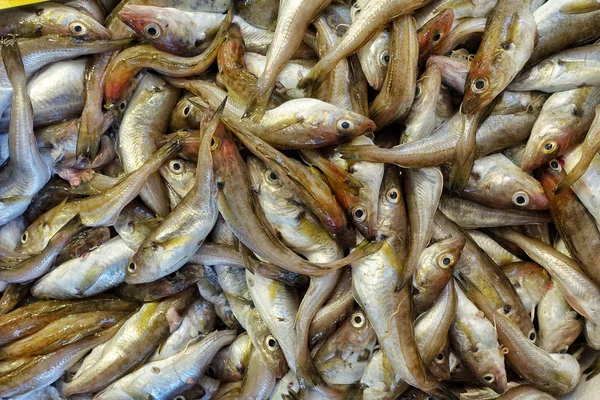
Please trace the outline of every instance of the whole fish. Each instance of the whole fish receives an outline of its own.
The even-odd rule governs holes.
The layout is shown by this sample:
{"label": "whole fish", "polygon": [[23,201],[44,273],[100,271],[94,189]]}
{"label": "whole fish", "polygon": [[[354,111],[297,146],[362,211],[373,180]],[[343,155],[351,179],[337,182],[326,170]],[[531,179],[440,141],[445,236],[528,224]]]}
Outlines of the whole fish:
{"label": "whole fish", "polygon": [[21,250],[27,253],[33,253],[41,251],[49,241],[49,236],[55,233],[77,215],[85,226],[110,226],[116,222],[119,214],[126,205],[137,196],[145,183],[145,178],[156,171],[166,160],[175,155],[181,146],[181,138],[187,134],[182,132],[182,136],[175,137],[166,145],[153,154],[142,166],[122,179],[115,185],[103,192],[83,199],[70,202],[64,202],[45,213],[30,225],[21,238]]}
{"label": "whole fish", "polygon": [[33,130],[33,112],[30,100],[26,90],[26,74],[20,50],[15,39],[4,41],[0,44],[3,62],[12,90],[13,102],[15,106],[11,111],[8,142],[10,160],[8,164],[0,173],[0,226],[21,215],[29,205],[33,196],[50,180],[50,172],[38,149]]}
{"label": "whole fish", "polygon": [[[23,58],[23,63],[26,77],[29,78],[36,72],[44,67],[57,61],[73,59],[80,56],[99,53],[119,49],[129,43],[130,39],[124,40],[107,40],[79,41],[70,37],[64,37],[53,35],[49,35],[36,38],[25,38],[17,40],[20,51]],[[2,114],[11,103],[12,87],[8,78],[5,62],[0,65],[0,111]]]}
{"label": "whole fish", "polygon": [[174,272],[187,262],[198,249],[215,224],[218,216],[218,211],[216,202],[217,192],[216,179],[213,171],[212,144],[216,142],[215,138],[224,134],[216,131],[224,131],[225,127],[219,122],[224,103],[213,116],[205,114],[200,131],[202,137],[199,161],[197,165],[195,185],[173,212],[144,240],[128,265],[126,282],[130,284],[150,282]]}
{"label": "whole fish", "polygon": [[521,330],[533,343],[537,336],[531,320],[516,291],[504,273],[468,235],[468,234],[449,219],[439,210],[435,216],[433,233],[432,237],[437,241],[453,237],[465,237],[465,244],[459,262],[454,267],[454,276],[461,274],[468,277],[487,295],[488,301],[493,302],[495,308],[500,309],[513,321],[519,326]]}
{"label": "whole fish", "polygon": [[[338,260],[343,254],[341,247],[322,227],[314,216],[304,207],[298,205],[294,202],[292,193],[281,186],[281,182],[271,176],[272,172],[263,165],[256,159],[252,158],[247,161],[254,190],[257,194],[266,219],[282,240],[283,244],[302,255],[312,262],[328,262]],[[324,303],[336,286],[340,276],[341,271],[337,270],[325,276],[311,279],[310,285],[299,306],[295,322],[296,333],[296,373],[301,385],[309,384],[314,385],[318,379],[312,366],[308,350],[309,328],[314,315],[319,307]]]}
{"label": "whole fish", "polygon": [[[369,119],[356,113],[344,110],[316,99],[296,99],[288,101],[280,106],[265,112],[259,124],[247,118],[241,118],[243,113],[243,104],[234,98],[229,98],[223,113],[222,121],[230,129],[234,131],[246,131],[262,139],[277,149],[293,149],[316,148],[333,144],[373,132],[376,125]],[[216,110],[228,94],[216,86],[202,81],[191,81],[168,79],[173,85],[187,89],[203,99],[212,110]]]}
{"label": "whole fish", "polygon": [[414,99],[418,72],[419,46],[415,22],[412,16],[400,16],[392,22],[389,62],[385,80],[379,93],[369,108],[369,114],[379,129],[396,121],[404,119],[409,112]]}
{"label": "whole fish", "polygon": [[145,68],[149,68],[168,76],[183,77],[200,74],[206,71],[216,59],[218,50],[225,39],[225,34],[230,23],[229,16],[221,24],[218,33],[207,49],[197,56],[193,57],[182,57],[158,50],[151,45],[141,45],[129,47],[110,60],[104,85],[104,96],[107,107],[113,109],[118,105],[119,109],[124,108],[123,103],[131,89],[133,78],[138,72]]}
{"label": "whole fish", "polygon": [[214,331],[201,340],[196,340],[180,352],[170,357],[161,360],[148,363],[135,371],[121,378],[94,397],[98,399],[139,398],[150,396],[156,399],[170,399],[195,385],[208,367],[209,363],[221,347],[230,344],[236,337],[235,331]]}
{"label": "whole fish", "polygon": [[408,169],[404,171],[403,187],[406,199],[406,204],[408,220],[410,228],[409,233],[409,246],[407,258],[407,264],[405,268],[403,280],[411,279],[418,267],[420,258],[422,253],[430,241],[432,235],[434,216],[438,208],[443,188],[443,177],[439,168],[423,168],[421,169]]}
{"label": "whole fish", "polygon": [[539,116],[532,128],[522,160],[521,167],[524,171],[528,172],[545,164],[551,160],[563,154],[580,142],[592,123],[594,116],[594,110],[600,102],[600,87],[582,87],[577,89],[556,93],[550,96],[543,106]]}
{"label": "whole fish", "polygon": [[585,85],[594,86],[600,85],[600,80],[598,77],[598,71],[600,71],[600,58],[598,54],[600,51],[600,44],[594,44],[561,51],[541,61],[533,67],[524,72],[513,81],[509,87],[510,90],[538,90],[550,93],[553,93],[575,89]]}

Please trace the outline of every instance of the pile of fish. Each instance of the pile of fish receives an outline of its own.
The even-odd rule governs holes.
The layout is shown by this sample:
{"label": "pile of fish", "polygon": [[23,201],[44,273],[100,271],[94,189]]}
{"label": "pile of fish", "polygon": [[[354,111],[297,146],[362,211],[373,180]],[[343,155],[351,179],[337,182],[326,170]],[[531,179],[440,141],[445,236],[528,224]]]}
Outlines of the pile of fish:
{"label": "pile of fish", "polygon": [[580,382],[600,372],[593,352],[600,349],[600,82],[600,2],[593,0],[57,0],[0,10],[0,399],[40,400],[359,399],[554,399],[573,391]]}

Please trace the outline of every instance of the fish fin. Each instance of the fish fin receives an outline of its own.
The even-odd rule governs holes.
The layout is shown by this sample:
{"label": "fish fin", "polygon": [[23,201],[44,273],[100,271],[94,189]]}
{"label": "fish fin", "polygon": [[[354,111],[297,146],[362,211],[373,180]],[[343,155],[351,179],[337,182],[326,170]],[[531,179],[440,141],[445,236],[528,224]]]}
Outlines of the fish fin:
{"label": "fish fin", "polygon": [[469,129],[470,127],[466,120],[467,116],[461,113],[461,131],[456,144],[456,148],[454,160],[451,168],[449,180],[450,191],[459,193],[463,190],[467,183],[475,160],[476,142],[476,129]]}
{"label": "fish fin", "polygon": [[559,11],[565,14],[581,14],[600,10],[600,3],[596,0],[578,0],[564,5]]}
{"label": "fish fin", "polygon": [[263,116],[266,111],[271,94],[273,88],[268,88],[264,87],[261,79],[259,78],[248,102],[244,113],[242,118],[250,118],[253,122],[258,123],[261,121]]}
{"label": "fish fin", "polygon": [[349,254],[345,257],[341,259],[335,261],[324,263],[314,263],[315,265],[320,267],[325,268],[337,269],[350,264],[358,261],[378,251],[383,245],[387,243],[385,239],[378,241],[372,241],[365,239]]}
{"label": "fish fin", "polygon": [[19,47],[15,37],[8,37],[10,38],[5,38],[0,41],[1,54],[9,80],[13,87],[19,84],[19,81],[26,82],[26,77],[23,62]]}
{"label": "fish fin", "polygon": [[94,263],[94,266],[88,270],[81,281],[81,284],[75,288],[75,294],[79,296],[84,294],[88,290],[99,280],[105,270],[105,269],[101,267]]}

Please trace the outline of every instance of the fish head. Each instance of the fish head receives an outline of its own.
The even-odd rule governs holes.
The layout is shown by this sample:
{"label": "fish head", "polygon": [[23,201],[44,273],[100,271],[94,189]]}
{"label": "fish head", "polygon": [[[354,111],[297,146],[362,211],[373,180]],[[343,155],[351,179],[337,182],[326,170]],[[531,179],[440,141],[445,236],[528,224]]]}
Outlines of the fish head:
{"label": "fish head", "polygon": [[422,26],[418,35],[420,52],[429,51],[446,37],[450,31],[454,22],[454,10],[451,8],[447,8],[440,11]]}
{"label": "fish head", "polygon": [[191,243],[189,238],[184,236],[178,236],[170,240],[160,241],[154,237],[147,238],[140,246],[127,265],[127,274],[125,280],[126,283],[135,284],[152,282],[158,279],[166,276],[178,270],[187,261],[185,255],[188,251],[184,248]]}
{"label": "fish head", "polygon": [[506,87],[510,82],[511,77],[505,71],[511,68],[505,64],[513,65],[511,60],[502,50],[489,57],[482,56],[478,53],[472,63],[465,84],[464,96],[462,106],[462,111],[468,115],[472,115],[486,108]]}
{"label": "fish head", "polygon": [[109,40],[111,36],[107,28],[90,16],[76,10],[65,12],[63,8],[43,7],[43,4],[38,10],[38,14],[47,22],[42,29],[45,35],[54,34],[65,36],[70,36],[76,39],[85,40]]}
{"label": "fish head", "polygon": [[[395,231],[402,239],[406,239],[407,234],[406,223],[406,212],[400,180],[400,172],[396,166],[390,165],[386,165],[379,195],[379,203],[377,213],[377,229],[382,232],[391,231]],[[399,232],[400,229],[404,232]]]}
{"label": "fish head", "polygon": [[553,329],[549,329],[546,335],[540,335],[539,347],[550,353],[555,353],[564,354],[568,351],[569,347],[582,332],[584,323],[582,319],[563,319],[558,326],[554,326]]}
{"label": "fish head", "polygon": [[[554,361],[556,366],[555,375],[557,380],[563,387],[561,391],[556,394],[565,394],[571,392],[579,382],[581,377],[581,366],[575,357],[570,354],[548,354]],[[587,326],[586,331],[587,333]]]}
{"label": "fish head", "polygon": [[442,270],[450,270],[459,262],[466,240],[464,237],[457,237],[455,238],[450,238],[436,243],[432,246],[436,246],[435,257],[435,261],[436,267]]}
{"label": "fish head", "polygon": [[139,35],[151,41],[155,41],[159,40],[168,34],[169,19],[163,17],[162,9],[155,7],[151,7],[135,5],[125,5],[118,14],[119,19],[133,30]]}
{"label": "fish head", "polygon": [[195,183],[196,169],[196,164],[179,158],[175,158],[164,164],[159,169],[159,173],[171,187],[175,190],[177,194],[183,197],[192,189]]}
{"label": "fish head", "polygon": [[504,355],[507,351],[506,347],[501,346],[498,348],[492,348],[478,351],[474,355],[481,368],[480,370],[482,373],[479,379],[484,386],[489,387],[498,393],[504,393],[507,389],[507,377],[504,359]]}
{"label": "fish head", "polygon": [[345,110],[334,105],[313,99],[299,99],[286,102],[286,108],[293,105],[288,103],[293,103],[299,107],[306,106],[295,110],[296,119],[300,122],[300,129],[315,132],[315,134],[328,140],[347,141],[359,136],[374,132],[376,128],[375,124],[372,120],[357,113]]}
{"label": "fish head", "polygon": [[375,35],[369,42],[358,51],[358,58],[366,79],[370,86],[376,90],[380,90],[383,85],[390,60],[390,36],[388,31],[385,30]]}
{"label": "fish head", "polygon": [[541,130],[537,127],[538,123],[537,121],[531,135],[526,145],[521,162],[521,169],[526,172],[532,171],[549,163],[560,155],[564,153],[568,144],[568,136],[562,128],[555,126],[551,126],[546,129],[540,134],[536,134],[536,130]]}

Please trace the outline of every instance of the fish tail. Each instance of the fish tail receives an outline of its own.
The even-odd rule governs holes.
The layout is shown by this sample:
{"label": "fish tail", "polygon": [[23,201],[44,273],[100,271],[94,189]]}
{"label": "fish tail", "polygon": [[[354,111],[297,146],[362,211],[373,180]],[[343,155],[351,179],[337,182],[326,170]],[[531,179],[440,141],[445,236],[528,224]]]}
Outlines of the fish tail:
{"label": "fish tail", "polygon": [[378,158],[376,153],[378,150],[385,151],[384,149],[380,149],[378,146],[372,145],[347,145],[338,147],[337,150],[341,155],[343,159],[350,160],[356,160],[374,162],[382,162]]}
{"label": "fish tail", "polygon": [[3,38],[0,44],[2,57],[7,73],[9,79],[13,87],[18,87],[26,85],[26,77],[23,63],[19,47],[16,40],[13,38]]}
{"label": "fish tail", "polygon": [[253,122],[258,123],[261,121],[263,116],[266,111],[267,107],[273,88],[264,83],[266,81],[259,78],[254,89],[250,99],[247,105],[244,113],[242,118],[250,118]]}
{"label": "fish tail", "polygon": [[476,130],[465,128],[457,140],[455,157],[452,165],[449,180],[450,190],[456,192],[461,192],[467,184],[475,160],[476,140]]}
{"label": "fish tail", "polygon": [[320,77],[325,74],[322,72],[321,63],[319,62],[313,67],[307,76],[306,76],[298,83],[297,88],[303,90],[307,97],[312,97],[317,90],[320,86],[324,79]]}

